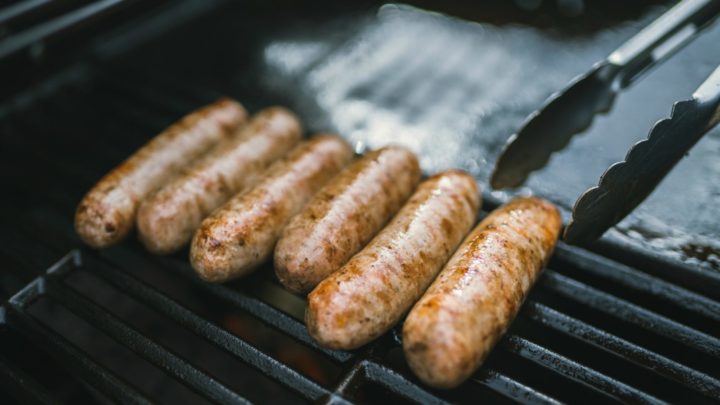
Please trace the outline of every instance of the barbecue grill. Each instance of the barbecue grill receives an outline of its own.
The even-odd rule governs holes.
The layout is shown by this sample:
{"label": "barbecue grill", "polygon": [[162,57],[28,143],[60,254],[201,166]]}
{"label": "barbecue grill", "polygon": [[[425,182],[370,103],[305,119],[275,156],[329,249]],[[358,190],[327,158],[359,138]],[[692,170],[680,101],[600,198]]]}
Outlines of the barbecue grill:
{"label": "barbecue grill", "polygon": [[[303,105],[312,87],[288,87],[299,77],[281,70],[299,66],[289,62],[269,68],[264,64],[285,47],[263,48],[259,36],[295,35],[305,27],[332,20],[333,46],[315,48],[315,62],[300,63],[302,72],[320,71],[317,64],[343,52],[376,21],[375,4],[331,5],[316,11],[289,4],[234,4],[222,2],[147,2],[99,1],[54,3],[25,0],[0,11],[0,52],[3,76],[16,78],[2,89],[0,115],[2,198],[0,256],[6,270],[0,276],[0,385],[8,400],[25,403],[84,402],[200,402],[441,403],[450,402],[545,403],[574,402],[711,403],[720,399],[720,292],[720,275],[606,238],[584,249],[561,243],[510,330],[480,370],[468,381],[455,390],[436,390],[419,383],[404,362],[399,328],[358,351],[344,352],[319,348],[308,335],[302,320],[305,301],[281,288],[268,266],[246,279],[222,285],[205,284],[193,274],[185,253],[165,257],[150,255],[134,239],[104,251],[83,248],[71,225],[74,208],[85,191],[103,174],[153,135],[185,113],[226,93],[238,99],[252,111],[271,104],[286,104],[297,110],[311,129],[344,128],[318,105]],[[440,19],[463,33],[473,29],[453,19],[399,7],[401,18]],[[359,151],[377,141],[361,130],[342,134],[354,142]],[[404,73],[408,80],[394,89],[401,93],[427,73],[416,67]],[[462,96],[437,94],[439,108],[455,108]],[[485,192],[484,213],[501,204],[504,195]],[[651,18],[654,12],[633,4],[627,18]],[[448,163],[422,155],[426,169]],[[527,111],[521,109],[505,117],[514,125]],[[437,74],[443,87],[453,76]],[[493,4],[502,11],[515,6]],[[270,28],[275,21],[287,26]],[[603,15],[610,22],[618,16]]]}

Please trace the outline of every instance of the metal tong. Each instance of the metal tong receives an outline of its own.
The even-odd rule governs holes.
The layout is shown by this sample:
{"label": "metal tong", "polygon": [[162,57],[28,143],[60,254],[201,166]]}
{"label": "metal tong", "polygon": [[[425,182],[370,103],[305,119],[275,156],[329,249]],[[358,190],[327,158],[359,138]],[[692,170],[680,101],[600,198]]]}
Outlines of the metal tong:
{"label": "metal tong", "polygon": [[[593,67],[589,72],[573,79],[565,90],[551,95],[542,108],[529,115],[519,131],[510,137],[497,162],[490,181],[493,188],[517,187],[523,183],[531,172],[543,167],[553,153],[564,148],[573,136],[588,127],[596,114],[610,109],[617,94],[635,81],[652,67],[660,63],[693,39],[700,30],[710,24],[720,12],[720,0],[685,0],[676,5]],[[616,169],[608,170],[602,178],[599,186],[587,191],[576,204],[573,214],[574,219],[566,230],[565,239],[577,243],[594,239],[626,215],[645,198],[681,157],[709,128],[712,119],[707,119],[702,134],[686,136],[695,140],[690,143],[685,139],[674,143],[662,142],[663,147],[672,150],[656,152],[655,145],[651,151],[660,156],[680,154],[676,160],[647,154],[645,158],[655,161],[653,178],[631,175],[614,178]],[[642,142],[654,143],[655,133],[675,128],[684,131],[703,125],[689,122],[694,117],[701,121],[704,115],[699,112],[712,109],[712,97],[702,102],[694,99],[677,103],[673,110],[672,118],[657,124],[646,141],[639,142],[630,151],[643,150]],[[609,212],[621,208],[610,199],[604,199],[604,204],[597,204],[598,193],[607,192],[610,186],[625,190],[626,198],[628,190],[636,190],[637,194],[632,201],[625,201],[621,210]],[[695,93],[712,94],[712,81],[717,78],[715,72]],[[627,182],[646,182],[650,187],[629,186]],[[657,136],[664,140],[678,138],[671,136]],[[661,123],[667,121],[676,123],[672,125]],[[698,113],[687,112],[697,108]],[[587,225],[590,220],[594,225]]]}
{"label": "metal tong", "polygon": [[565,230],[564,239],[570,243],[582,243],[591,241],[599,237],[609,228],[621,220],[646,198],[675,165],[704,134],[720,122],[720,67],[718,67],[700,87],[694,92],[691,99],[677,102],[673,105],[671,116],[656,123],[645,140],[640,141],[631,147],[624,160],[611,165],[600,178],[598,185],[589,189],[580,196],[574,206],[572,219]]}

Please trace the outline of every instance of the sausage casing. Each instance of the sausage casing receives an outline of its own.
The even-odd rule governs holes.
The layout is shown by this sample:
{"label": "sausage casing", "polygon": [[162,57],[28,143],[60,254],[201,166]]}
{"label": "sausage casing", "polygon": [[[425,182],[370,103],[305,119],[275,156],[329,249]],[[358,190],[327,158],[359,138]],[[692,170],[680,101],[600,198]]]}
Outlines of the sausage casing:
{"label": "sausage casing", "polygon": [[132,229],[135,223],[137,210],[141,202],[149,195],[172,178],[181,168],[207,151],[221,140],[230,137],[247,116],[245,109],[238,103],[227,98],[223,98],[188,115],[162,132],[101,179],[85,196],[76,210],[75,223],[76,231],[83,241],[93,247],[100,248],[109,246],[122,240]]}
{"label": "sausage casing", "polygon": [[282,284],[292,291],[306,292],[339,268],[365,245],[400,208],[410,195],[420,179],[421,174],[417,159],[411,151],[399,146],[388,146],[367,154],[346,168],[326,185],[290,223],[276,246],[274,263],[276,273]]}
{"label": "sausage casing", "polygon": [[257,113],[248,124],[239,129],[236,137],[222,142],[141,204],[138,213],[137,222],[139,238],[150,251],[163,254],[177,251],[190,240],[203,219],[235,194],[250,187],[259,181],[265,169],[272,163],[283,156],[301,139],[301,124],[293,113],[281,107],[271,107]]}
{"label": "sausage casing", "polygon": [[339,270],[320,283],[309,295],[305,319],[309,333],[323,346],[339,349],[353,349],[365,344],[389,330],[421,295],[473,225],[481,201],[476,182],[470,175],[459,171],[449,171],[434,176],[420,184],[417,190],[393,219],[370,243]]}
{"label": "sausage casing", "polygon": [[273,248],[283,229],[290,220],[327,181],[352,159],[352,149],[340,137],[329,135],[320,135],[298,145],[287,157],[271,166],[263,180],[248,192],[236,195],[202,222],[191,243],[190,261],[193,267],[204,280],[214,282],[221,282],[247,274],[271,256]]}
{"label": "sausage casing", "polygon": [[536,197],[516,199],[494,211],[480,223],[466,239],[425,294],[410,312],[403,326],[403,346],[408,363],[417,376],[429,385],[441,388],[456,387],[476,370],[514,318],[533,283],[551,255],[560,232],[561,222],[560,212],[550,203]]}

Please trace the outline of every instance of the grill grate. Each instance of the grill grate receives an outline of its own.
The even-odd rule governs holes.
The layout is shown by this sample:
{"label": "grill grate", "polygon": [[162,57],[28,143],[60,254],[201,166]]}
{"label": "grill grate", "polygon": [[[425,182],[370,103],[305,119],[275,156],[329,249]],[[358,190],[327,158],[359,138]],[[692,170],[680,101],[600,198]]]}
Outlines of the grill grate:
{"label": "grill grate", "polygon": [[[24,177],[9,182],[7,194],[31,198],[30,210],[12,209],[17,199],[1,203],[0,218],[14,230],[0,234],[0,255],[16,285],[28,284],[8,299],[0,314],[0,343],[8,349],[13,341],[52,360],[57,373],[69,375],[93,395],[131,404],[167,400],[141,384],[133,374],[100,357],[76,335],[53,324],[77,318],[96,335],[110,337],[112,345],[126,350],[203,400],[239,404],[253,400],[251,391],[241,389],[217,364],[204,364],[169,342],[162,333],[148,327],[90,286],[107,285],[118,301],[131,301],[141,314],[153,313],[161,320],[189,332],[200,345],[208,345],[250,369],[246,373],[231,368],[233,377],[258,374],[279,388],[284,398],[328,403],[359,402],[390,398],[421,403],[468,402],[484,397],[499,402],[554,403],[576,400],[657,403],[664,401],[702,403],[720,399],[720,372],[715,365],[720,354],[720,302],[671,282],[649,269],[642,271],[588,251],[562,244],[511,328],[487,362],[464,386],[452,391],[427,389],[414,378],[402,359],[399,328],[359,351],[345,352],[322,349],[311,340],[301,320],[304,302],[281,288],[266,268],[249,279],[226,285],[209,285],[195,278],[184,255],[157,257],[145,253],[136,241],[103,251],[80,249],[70,221],[75,203],[98,175],[108,169],[153,134],[191,108],[216,96],[212,91],[116,70],[85,81],[69,84],[7,116],[1,122],[3,133],[14,137],[1,169],[7,172],[29,160],[38,165]],[[24,402],[51,402],[59,396],[58,389],[20,356],[9,349],[0,354],[0,385]],[[312,361],[327,361],[335,371],[329,379],[319,378],[226,322],[221,315],[229,313],[253,319],[307,351]],[[63,257],[46,271],[38,272],[59,257]],[[50,307],[50,319],[38,307]],[[65,128],[61,138],[55,135],[56,128]]]}
{"label": "grill grate", "polygon": [[[43,275],[32,282],[8,301],[10,315],[6,320],[7,327],[36,338],[74,372],[78,378],[86,379],[94,388],[112,398],[135,402],[148,399],[59,336],[49,331],[28,313],[28,307],[41,296],[46,296],[67,308],[102,331],[209,399],[224,403],[243,403],[244,398],[142,334],[88,298],[64,284],[62,280],[71,271],[90,271],[124,292],[271,377],[286,384],[302,396],[311,400],[341,401],[344,393],[352,387],[368,383],[375,383],[414,401],[436,403],[444,401],[418,385],[406,376],[376,360],[373,355],[379,343],[360,353],[337,352],[317,347],[310,339],[302,324],[264,302],[226,287],[207,286],[221,297],[317,350],[342,363],[353,364],[333,391],[328,390],[271,357],[234,335],[210,322],[148,285],[117,268],[93,252],[74,250],[68,254]],[[554,400],[495,370],[483,370],[474,380],[513,399],[545,403]],[[592,373],[592,371],[519,337],[512,336],[507,339],[509,349],[536,361],[545,362],[535,355],[549,356],[561,366]],[[30,378],[24,378],[22,388],[34,394],[34,387],[41,386]],[[185,267],[181,272],[192,278]]]}
{"label": "grill grate", "polygon": [[[8,313],[4,318],[7,333],[19,333],[46,348],[77,377],[108,397],[134,402],[150,400],[62,337],[53,332],[28,313],[28,308],[41,297],[47,297],[64,306],[103,332],[210,400],[226,403],[243,403],[245,399],[209,375],[143,334],[62,281],[72,272],[88,272],[149,307],[274,379],[283,383],[303,397],[312,400],[342,401],[345,393],[355,387],[374,383],[416,402],[443,402],[442,394],[425,389],[405,372],[396,370],[378,358],[376,354],[399,344],[397,333],[360,352],[347,353],[319,348],[310,339],[302,323],[267,302],[231,287],[205,284],[195,278],[187,264],[171,258],[157,258],[151,261],[130,247],[105,253],[74,249],[46,272],[8,300]],[[145,262],[142,268],[157,271],[172,271],[237,309],[250,314],[349,368],[334,388],[325,388],[221,327],[214,324],[116,265],[121,262],[134,267],[137,260]],[[525,304],[522,316],[592,345],[710,397],[720,397],[720,382],[715,378],[567,315],[533,298]],[[500,348],[606,395],[624,401],[659,403],[658,398],[551,350],[519,334],[511,333],[501,342]],[[556,400],[500,371],[488,368],[480,371],[469,384],[479,384],[510,398],[524,402],[550,403]],[[3,375],[29,394],[40,396],[48,395],[34,379],[6,364]],[[572,286],[583,284],[548,269],[543,276],[542,287],[558,283]],[[681,334],[689,330],[699,336],[704,334],[677,323],[674,333]],[[562,246],[557,255],[562,257],[570,248]],[[599,309],[607,302],[590,302]],[[700,345],[696,349],[717,353]],[[639,272],[629,269],[637,277],[642,277]],[[655,317],[661,316],[644,309]]]}

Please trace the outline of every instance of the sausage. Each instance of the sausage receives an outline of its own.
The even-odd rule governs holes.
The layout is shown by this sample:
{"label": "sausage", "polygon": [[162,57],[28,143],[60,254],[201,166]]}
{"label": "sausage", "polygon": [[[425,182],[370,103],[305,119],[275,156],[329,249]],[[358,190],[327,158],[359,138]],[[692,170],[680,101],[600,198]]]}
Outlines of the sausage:
{"label": "sausage", "polygon": [[551,255],[559,235],[562,222],[557,208],[545,200],[530,197],[516,199],[494,211],[480,223],[466,239],[425,294],[410,312],[403,326],[403,347],[407,361],[414,373],[424,382],[439,389],[456,387],[476,370],[505,331],[517,313],[529,290]]}
{"label": "sausage", "polygon": [[247,118],[247,113],[240,103],[224,98],[193,112],[166,129],[106,175],[86,194],[76,209],[75,228],[82,241],[95,248],[107,247],[122,240],[132,229],[135,223],[138,206],[149,195],[173,177],[178,170],[207,151],[222,139],[232,136],[234,130]]}
{"label": "sausage", "polygon": [[202,222],[191,243],[190,259],[193,267],[202,279],[212,282],[223,282],[249,273],[271,256],[273,248],[283,229],[294,215],[298,213],[306,203],[327,181],[350,161],[353,155],[351,148],[341,138],[331,135],[320,135],[300,144],[284,159],[272,165],[268,170],[266,177],[248,193],[236,195]]}
{"label": "sausage", "polygon": [[420,184],[417,190],[387,226],[370,243],[339,270],[324,280],[310,293],[305,318],[309,334],[323,346],[336,349],[353,349],[363,345],[380,336],[394,325],[421,295],[474,224],[480,203],[480,197],[475,180],[468,174],[458,171],[449,171],[434,176]]}
{"label": "sausage", "polygon": [[408,198],[419,181],[421,174],[417,159],[411,151],[399,146],[390,146],[369,153],[356,161],[328,183],[288,225],[277,245],[274,258],[275,270],[281,283],[290,290],[297,292],[307,292],[344,264],[368,242],[390,219]]}
{"label": "sausage", "polygon": [[235,194],[253,185],[259,181],[264,170],[272,163],[284,155],[299,142],[301,135],[301,124],[293,113],[281,107],[272,107],[257,113],[246,126],[239,130],[237,136],[219,144],[190,167],[141,204],[138,212],[137,225],[140,239],[151,252],[164,254],[171,253],[178,250],[190,240],[203,219]]}

